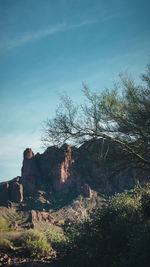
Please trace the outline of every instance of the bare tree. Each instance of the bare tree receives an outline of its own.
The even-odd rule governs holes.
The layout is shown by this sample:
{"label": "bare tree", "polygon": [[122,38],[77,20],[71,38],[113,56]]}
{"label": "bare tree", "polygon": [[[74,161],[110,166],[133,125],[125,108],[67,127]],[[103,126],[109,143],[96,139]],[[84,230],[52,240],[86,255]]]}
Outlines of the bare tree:
{"label": "bare tree", "polygon": [[61,103],[59,107],[56,111],[56,115],[54,119],[49,119],[46,121],[44,126],[42,140],[45,145],[49,145],[50,143],[59,144],[70,141],[71,143],[80,144],[92,138],[106,138],[120,144],[124,150],[132,157],[134,157],[143,164],[149,165],[150,163],[150,117],[150,65],[148,65],[146,74],[142,75],[141,79],[142,81],[141,85],[136,85],[134,81],[128,75],[120,74],[120,86],[115,85],[112,90],[108,89],[99,92],[90,90],[84,83],[83,86],[83,91],[85,99],[85,103],[78,105],[74,104],[72,100],[67,96],[61,98]]}

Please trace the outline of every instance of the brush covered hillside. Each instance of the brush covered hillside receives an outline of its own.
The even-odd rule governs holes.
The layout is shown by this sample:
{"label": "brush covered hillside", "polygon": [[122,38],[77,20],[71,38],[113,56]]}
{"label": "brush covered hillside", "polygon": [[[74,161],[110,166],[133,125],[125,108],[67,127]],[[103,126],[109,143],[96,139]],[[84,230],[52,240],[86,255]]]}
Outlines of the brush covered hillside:
{"label": "brush covered hillside", "polygon": [[[52,266],[146,266],[149,259],[149,248],[148,244],[150,235],[149,231],[150,201],[150,188],[147,184],[149,180],[149,170],[135,164],[132,160],[129,162],[126,157],[126,153],[120,149],[120,145],[105,139],[93,139],[86,142],[80,147],[71,147],[66,144],[60,147],[54,146],[49,148],[42,154],[37,153],[36,156],[30,148],[24,150],[23,157],[22,176],[0,184],[0,263],[2,267],[5,263],[12,266],[29,266],[31,262],[38,265],[42,264]],[[143,254],[139,254],[139,250],[144,248]]]}

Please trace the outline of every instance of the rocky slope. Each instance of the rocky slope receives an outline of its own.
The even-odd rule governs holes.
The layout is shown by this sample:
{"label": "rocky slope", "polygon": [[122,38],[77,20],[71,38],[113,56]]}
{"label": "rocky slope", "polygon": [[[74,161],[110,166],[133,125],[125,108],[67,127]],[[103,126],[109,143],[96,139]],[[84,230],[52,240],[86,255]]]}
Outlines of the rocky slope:
{"label": "rocky slope", "polygon": [[69,146],[65,144],[60,148],[56,146],[48,147],[44,153],[34,155],[33,151],[29,148],[24,151],[23,156],[22,176],[7,182],[0,183],[0,205],[11,205],[11,202],[21,202],[25,199],[32,197],[34,197],[41,189],[46,195],[47,202],[51,200],[52,196],[63,193],[67,195],[74,193],[78,194],[82,194],[87,197],[91,197],[92,189],[104,194],[111,194],[115,192],[120,192],[126,189],[132,188],[135,184],[139,186],[149,179],[149,172],[138,168],[138,166],[134,166],[134,162],[130,162],[126,161],[126,156],[124,152],[120,152],[120,147],[117,145],[106,140],[100,139],[96,139],[87,142],[79,148]]}

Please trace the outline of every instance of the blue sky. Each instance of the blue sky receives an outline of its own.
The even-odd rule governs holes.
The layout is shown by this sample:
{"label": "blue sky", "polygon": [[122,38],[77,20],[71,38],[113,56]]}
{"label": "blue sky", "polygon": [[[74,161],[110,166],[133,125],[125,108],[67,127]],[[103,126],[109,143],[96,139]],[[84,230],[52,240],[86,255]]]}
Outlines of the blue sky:
{"label": "blue sky", "polygon": [[43,151],[41,147],[41,133],[42,123],[47,117],[52,118],[59,101],[60,95],[65,92],[77,102],[82,98],[81,91],[83,81],[92,89],[96,89],[100,90],[106,87],[111,87],[114,81],[118,80],[118,75],[120,71],[128,71],[138,82],[140,73],[145,72],[146,65],[150,62],[150,15],[149,17],[150,4],[150,0],[108,0],[106,1],[100,0],[0,0],[0,126],[0,181],[8,180],[16,176],[21,174],[22,158],[22,153],[26,147],[31,147],[35,153]]}

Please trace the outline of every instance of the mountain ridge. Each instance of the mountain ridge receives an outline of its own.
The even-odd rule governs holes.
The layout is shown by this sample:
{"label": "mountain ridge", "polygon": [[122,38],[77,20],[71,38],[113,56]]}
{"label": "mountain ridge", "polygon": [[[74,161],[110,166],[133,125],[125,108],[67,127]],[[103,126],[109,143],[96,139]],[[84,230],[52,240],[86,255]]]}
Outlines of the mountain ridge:
{"label": "mountain ridge", "polygon": [[17,177],[7,182],[0,183],[0,205],[10,205],[10,202],[22,202],[29,197],[33,197],[40,190],[44,190],[46,193],[46,199],[50,202],[52,195],[67,194],[82,194],[86,197],[91,197],[93,189],[103,194],[111,194],[132,188],[136,185],[139,186],[149,180],[149,176],[148,171],[140,169],[136,166],[133,166],[133,162],[128,162],[126,159],[126,154],[121,150],[119,145],[104,139],[94,139],[86,142],[78,148],[74,146],[72,147],[66,144],[60,147],[54,146],[49,147],[41,154],[34,154],[31,148],[27,148],[23,153],[23,162],[21,174],[21,177]]}

